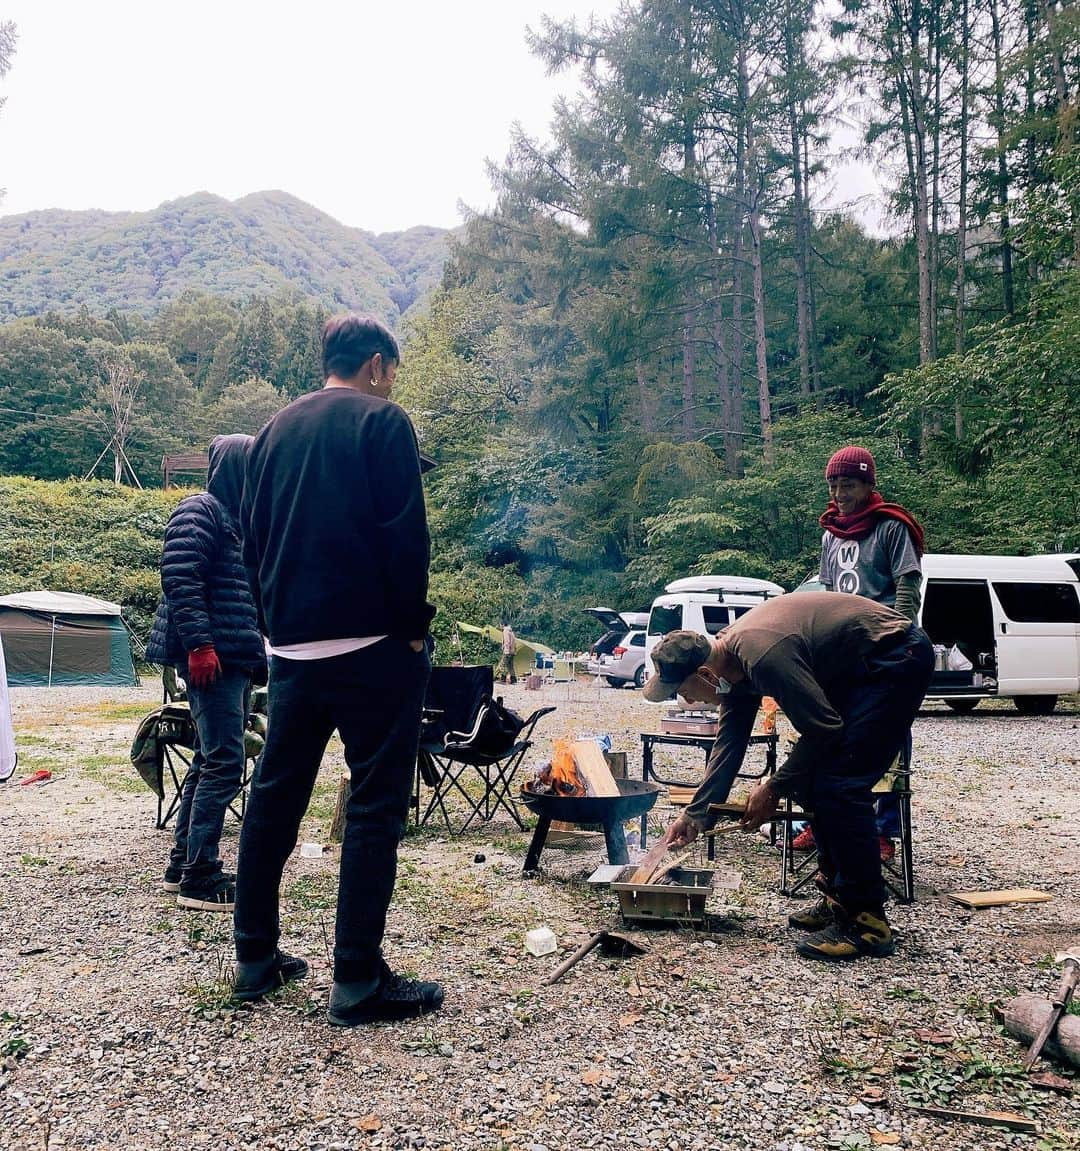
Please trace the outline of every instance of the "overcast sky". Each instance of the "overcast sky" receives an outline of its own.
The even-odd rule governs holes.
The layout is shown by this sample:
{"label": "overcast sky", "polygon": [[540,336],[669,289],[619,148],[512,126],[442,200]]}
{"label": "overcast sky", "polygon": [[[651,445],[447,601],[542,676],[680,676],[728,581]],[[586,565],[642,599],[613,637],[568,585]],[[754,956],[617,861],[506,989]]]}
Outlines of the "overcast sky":
{"label": "overcast sky", "polygon": [[282,188],[348,224],[379,232],[426,224],[450,227],[461,222],[459,202],[481,209],[493,201],[484,161],[504,159],[515,120],[533,135],[547,136],[554,98],[575,88],[573,76],[550,78],[525,46],[526,26],[539,27],[542,15],[604,18],[616,10],[619,0],[353,0],[187,0],[183,3],[135,0],[0,0],[0,19],[17,23],[19,39],[12,69],[0,86],[0,185],[7,188],[0,215],[47,208],[142,210],[202,189],[233,199],[254,191]]}

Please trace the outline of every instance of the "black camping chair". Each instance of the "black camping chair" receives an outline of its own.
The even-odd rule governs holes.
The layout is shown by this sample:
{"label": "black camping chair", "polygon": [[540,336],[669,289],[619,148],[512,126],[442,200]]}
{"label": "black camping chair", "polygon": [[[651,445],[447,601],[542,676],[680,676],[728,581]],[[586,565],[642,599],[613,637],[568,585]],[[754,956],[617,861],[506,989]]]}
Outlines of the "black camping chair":
{"label": "black camping chair", "polygon": [[[476,820],[491,821],[500,807],[509,814],[520,830],[526,828],[510,790],[514,776],[532,744],[532,733],[538,719],[556,709],[550,706],[538,709],[528,716],[512,744],[497,754],[488,754],[466,746],[445,746],[447,733],[473,733],[482,704],[493,695],[493,669],[490,665],[434,667],[428,687],[418,755],[414,806],[417,826],[424,826],[436,811],[440,812],[450,834],[463,834]],[[466,812],[463,822],[455,829],[447,804],[452,797],[463,801]],[[431,788],[431,794],[421,814],[421,786]]]}

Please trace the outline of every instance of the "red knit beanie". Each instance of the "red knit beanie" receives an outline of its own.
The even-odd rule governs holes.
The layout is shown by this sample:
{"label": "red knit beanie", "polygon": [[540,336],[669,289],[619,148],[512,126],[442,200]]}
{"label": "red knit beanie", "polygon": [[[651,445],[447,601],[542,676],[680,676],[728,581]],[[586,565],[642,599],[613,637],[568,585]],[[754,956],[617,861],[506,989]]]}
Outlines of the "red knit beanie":
{"label": "red knit beanie", "polygon": [[834,453],[829,460],[825,472],[826,480],[846,476],[861,479],[873,485],[876,481],[875,463],[874,458],[868,450],[859,446],[847,446]]}

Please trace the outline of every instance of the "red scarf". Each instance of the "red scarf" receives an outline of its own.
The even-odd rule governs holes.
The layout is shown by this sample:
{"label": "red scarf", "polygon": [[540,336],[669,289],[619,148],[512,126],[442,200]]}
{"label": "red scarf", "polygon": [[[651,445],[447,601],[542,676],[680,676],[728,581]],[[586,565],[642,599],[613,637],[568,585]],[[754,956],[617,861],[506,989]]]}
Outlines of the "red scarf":
{"label": "red scarf", "polygon": [[925,540],[923,528],[911,513],[901,505],[884,501],[879,492],[873,491],[867,504],[856,513],[849,516],[842,516],[835,501],[830,500],[825,511],[819,519],[820,525],[831,534],[841,539],[862,539],[872,532],[879,518],[890,518],[898,520],[906,526],[910,534],[917,555],[921,558],[925,550]]}

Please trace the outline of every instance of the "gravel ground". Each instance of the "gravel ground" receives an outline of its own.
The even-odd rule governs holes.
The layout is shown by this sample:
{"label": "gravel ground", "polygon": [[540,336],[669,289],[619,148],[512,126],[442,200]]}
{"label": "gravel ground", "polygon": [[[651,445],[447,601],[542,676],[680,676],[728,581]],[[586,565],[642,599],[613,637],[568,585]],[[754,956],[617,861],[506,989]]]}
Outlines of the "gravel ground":
{"label": "gravel ground", "polygon": [[[709,931],[649,931],[649,955],[628,961],[591,955],[554,987],[540,987],[557,957],[533,958],[522,948],[525,930],[546,923],[565,951],[618,916],[614,896],[582,883],[603,858],[593,836],[570,848],[546,848],[537,880],[519,874],[529,838],[505,820],[455,839],[424,829],[406,838],[385,951],[393,966],[445,981],[445,1009],[423,1021],[339,1031],[325,1022],[337,861],[293,857],[283,883],[284,947],[312,960],[312,977],[261,1006],[234,1011],[227,1002],[231,924],[225,916],[180,911],[159,886],[170,836],[153,828],[153,799],[126,762],[135,721],[158,700],[156,684],[137,689],[15,689],[12,694],[21,767],[0,794],[0,1148],[435,1148],[522,1151],[591,1148],[757,1148],[773,1151],[890,1146],[936,1149],[1028,1147],[1048,1151],[1080,1148],[1080,1095],[1036,1091],[1018,1071],[1020,1048],[996,1027],[991,1007],[1019,990],[1047,994],[1058,978],[1048,957],[1080,938],[1079,702],[1067,700],[1050,719],[1024,719],[1003,703],[963,717],[929,707],[914,729],[917,903],[890,909],[902,943],[895,958],[833,967],[797,959],[784,918],[794,903],[778,894],[779,854],[760,837],[727,836],[719,842],[720,865],[741,872],[741,887],[711,895]],[[520,711],[549,701],[559,708],[538,727],[537,764],[559,735],[608,732],[640,773],[638,732],[655,727],[658,713],[631,691],[581,684],[505,693]],[[909,1104],[1020,1112],[1038,1121],[1039,1137],[929,1119]],[[1053,901],[970,912],[943,897],[951,889],[1037,886]],[[331,747],[301,838],[326,840],[341,752]],[[43,766],[54,773],[50,784],[18,787],[17,780]],[[237,826],[230,818],[223,848],[234,859]],[[653,815],[657,829],[672,815],[662,804]]]}

